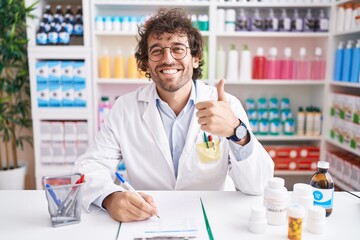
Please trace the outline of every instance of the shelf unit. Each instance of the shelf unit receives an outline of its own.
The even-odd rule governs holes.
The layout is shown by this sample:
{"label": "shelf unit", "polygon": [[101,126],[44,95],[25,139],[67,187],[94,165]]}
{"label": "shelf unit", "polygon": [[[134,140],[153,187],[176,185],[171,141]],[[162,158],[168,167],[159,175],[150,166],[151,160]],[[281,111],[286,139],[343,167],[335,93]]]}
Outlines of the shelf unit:
{"label": "shelf unit", "polygon": [[[40,0],[36,8],[33,13],[37,18],[33,19],[27,19],[27,35],[29,39],[28,48],[28,52],[30,79],[31,96],[33,127],[35,162],[35,180],[37,189],[42,189],[42,176],[53,176],[67,174],[71,173],[72,168],[72,164],[43,164],[41,158],[41,147],[42,143],[41,136],[41,121],[47,121],[51,122],[56,121],[87,121],[88,143],[93,139],[94,128],[92,94],[92,82],[91,59],[90,29],[91,29],[89,21],[90,17],[89,2],[85,0],[67,1]],[[38,107],[38,101],[36,69],[36,63],[39,61],[49,61],[47,60],[66,61],[83,61],[85,66],[84,69],[84,74],[86,82],[85,92],[87,96],[86,99],[86,107]],[[54,46],[36,46],[36,33],[43,10],[46,4],[50,4],[53,10],[58,3],[64,7],[71,4],[74,11],[76,6],[81,4],[83,11],[83,23],[84,35],[81,39],[82,45]],[[26,0],[26,5],[32,4],[36,0]]]}
{"label": "shelf unit", "polygon": [[[328,151],[336,150],[340,150],[343,152],[351,153],[356,156],[360,156],[360,151],[355,150],[349,147],[334,140],[330,138],[330,131],[332,123],[332,118],[330,115],[330,110],[332,103],[332,94],[337,93],[342,93],[354,95],[359,97],[360,95],[359,89],[360,85],[359,83],[342,82],[334,81],[333,78],[333,72],[329,72],[328,83],[326,86],[325,105],[325,109],[328,109],[324,114],[324,120],[325,124],[323,127],[323,155]],[[331,41],[331,45],[330,47],[332,55],[330,61],[331,66],[330,70],[335,69],[335,51],[340,41],[343,41],[360,39],[360,29],[354,30],[341,31],[337,31],[335,24],[334,25],[332,31],[333,40]],[[333,8],[333,17],[335,21],[338,21],[337,17],[337,9],[340,5],[348,3],[355,3],[360,1],[348,0],[341,0],[334,3]],[[350,191],[353,190],[349,185],[344,183],[343,179],[335,178],[334,177],[335,185],[341,189]],[[345,159],[348,160],[354,160],[352,159]],[[358,127],[360,128],[360,124]]]}
{"label": "shelf unit", "polygon": [[[333,54],[337,41],[351,37],[359,37],[359,31],[336,32],[334,27],[337,6],[348,1],[304,5],[304,3],[260,3],[250,2],[242,3],[222,2],[215,0],[197,2],[185,1],[135,1],[115,0],[111,1],[97,0],[76,0],[83,5],[84,33],[84,46],[52,46],[39,47],[35,45],[35,35],[38,20],[28,20],[28,36],[30,36],[29,49],[33,107],[36,163],[36,173],[37,179],[45,174],[46,167],[39,165],[39,140],[36,136],[39,132],[39,123],[42,119],[59,120],[83,119],[89,122],[89,140],[93,138],[98,129],[97,116],[99,101],[102,95],[107,95],[112,103],[116,97],[149,83],[148,79],[117,79],[113,78],[105,79],[99,78],[99,58],[105,47],[109,49],[110,55],[113,58],[117,48],[121,48],[123,57],[131,55],[136,45],[136,32],[108,32],[95,30],[95,16],[111,16],[132,15],[139,16],[151,14],[160,7],[181,7],[194,14],[207,14],[209,18],[209,31],[203,31],[202,35],[208,47],[208,80],[204,80],[207,84],[215,86],[217,82],[216,75],[216,53],[219,46],[223,46],[226,52],[231,44],[235,44],[237,49],[241,49],[246,42],[253,54],[259,45],[266,50],[271,47],[278,47],[280,57],[284,47],[291,47],[293,51],[293,56],[297,56],[299,47],[306,47],[310,56],[316,47],[322,47],[327,63],[326,77],[325,81],[313,80],[255,80],[240,82],[226,82],[225,90],[239,98],[244,103],[247,97],[257,98],[262,97],[289,97],[291,101],[291,111],[294,116],[299,106],[318,105],[323,111],[324,123],[328,122],[327,110],[329,106],[330,93],[336,90],[357,92],[360,86],[346,83],[338,83],[330,81],[332,74]],[[89,70],[87,74],[88,107],[84,109],[58,109],[54,111],[37,108],[34,87],[34,64],[37,59],[55,59],[53,58],[70,59],[85,59]],[[325,9],[330,21],[330,32],[305,33],[287,32],[251,32],[217,33],[215,20],[219,8],[224,9],[232,8],[236,9],[243,8],[251,12],[253,8],[265,9],[269,8],[291,10],[297,8],[304,12],[306,8],[317,9]],[[295,144],[305,145],[310,143],[321,147],[321,159],[325,158],[325,149],[335,146],[323,135],[318,137],[300,136],[257,136],[264,145],[269,143],[290,145]],[[56,4],[74,4],[69,0],[41,0],[35,15],[40,16],[45,3]],[[309,171],[276,171],[276,175],[295,177],[309,177]],[[67,166],[59,166],[59,173],[69,170]],[[329,129],[328,125],[324,124],[323,133]],[[56,167],[52,166],[47,168],[50,173]],[[26,0],[30,3],[36,0]]]}

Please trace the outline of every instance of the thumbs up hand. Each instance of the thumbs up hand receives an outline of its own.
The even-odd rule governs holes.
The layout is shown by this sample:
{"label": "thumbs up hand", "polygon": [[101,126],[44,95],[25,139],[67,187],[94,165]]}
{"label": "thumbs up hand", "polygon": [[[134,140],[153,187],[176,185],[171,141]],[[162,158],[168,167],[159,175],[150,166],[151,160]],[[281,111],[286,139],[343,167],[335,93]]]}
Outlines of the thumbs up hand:
{"label": "thumbs up hand", "polygon": [[206,101],[198,102],[195,107],[198,110],[196,114],[198,118],[198,122],[200,125],[202,130],[218,136],[225,137],[231,137],[234,133],[234,129],[240,124],[239,119],[235,115],[232,110],[230,104],[227,99],[226,94],[224,90],[224,81],[223,79],[218,82],[217,86],[218,100],[216,101]]}

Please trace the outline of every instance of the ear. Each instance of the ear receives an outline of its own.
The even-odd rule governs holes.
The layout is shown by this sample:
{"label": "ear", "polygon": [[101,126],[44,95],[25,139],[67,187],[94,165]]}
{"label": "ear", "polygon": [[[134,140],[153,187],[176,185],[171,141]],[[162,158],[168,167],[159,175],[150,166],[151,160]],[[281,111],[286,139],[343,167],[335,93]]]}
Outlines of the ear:
{"label": "ear", "polygon": [[194,69],[198,68],[199,66],[199,58],[197,57],[193,57],[193,61],[192,59],[193,63],[194,64],[192,64]]}

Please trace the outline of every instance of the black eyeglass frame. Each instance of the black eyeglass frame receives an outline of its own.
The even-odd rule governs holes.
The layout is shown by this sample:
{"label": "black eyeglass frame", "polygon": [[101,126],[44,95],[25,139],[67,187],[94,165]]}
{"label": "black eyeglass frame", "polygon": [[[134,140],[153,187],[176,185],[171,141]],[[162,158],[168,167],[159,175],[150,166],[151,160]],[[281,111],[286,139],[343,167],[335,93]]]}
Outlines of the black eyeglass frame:
{"label": "black eyeglass frame", "polygon": [[[165,49],[168,48],[169,48],[170,52],[170,55],[176,60],[180,60],[184,59],[187,55],[188,51],[187,52],[188,47],[189,49],[191,48],[185,45],[186,44],[179,43],[175,43],[173,44],[169,47],[164,47],[156,46],[150,49],[152,49],[158,47],[162,49],[162,56],[159,60],[155,60],[151,59],[149,52],[150,48],[148,50],[148,56],[149,60],[154,61],[152,62],[157,62],[161,61],[164,57],[165,53]],[[173,46],[177,46],[175,45],[180,45],[185,47],[186,51],[185,49],[185,55],[181,58],[177,58],[173,56],[173,53],[171,49]]]}

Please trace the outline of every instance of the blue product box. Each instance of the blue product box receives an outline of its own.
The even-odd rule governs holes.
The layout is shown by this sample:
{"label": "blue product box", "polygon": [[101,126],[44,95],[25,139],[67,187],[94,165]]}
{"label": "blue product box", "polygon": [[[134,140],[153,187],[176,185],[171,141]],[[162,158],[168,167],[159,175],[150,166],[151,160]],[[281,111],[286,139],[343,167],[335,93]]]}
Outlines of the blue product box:
{"label": "blue product box", "polygon": [[74,62],[73,69],[73,76],[74,84],[75,106],[78,107],[86,107],[87,101],[86,87],[85,74],[85,62],[83,61],[76,61],[78,62]]}
{"label": "blue product box", "polygon": [[48,66],[46,61],[38,61],[36,64],[36,86],[38,107],[48,107],[49,105],[49,93],[48,70]]}
{"label": "blue product box", "polygon": [[73,107],[75,104],[74,86],[73,75],[73,64],[75,64],[71,61],[62,61],[61,64],[61,72],[62,70],[61,78],[62,86],[61,84],[62,94],[62,106],[65,107]]}

